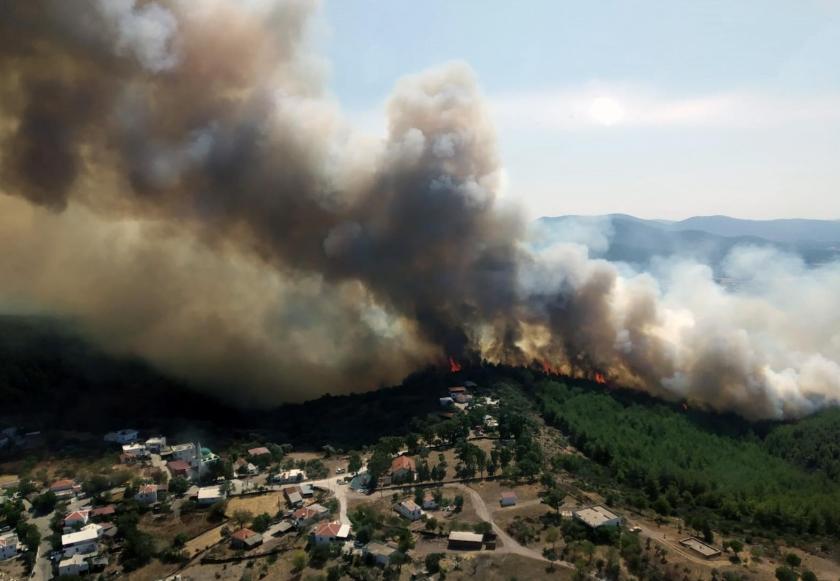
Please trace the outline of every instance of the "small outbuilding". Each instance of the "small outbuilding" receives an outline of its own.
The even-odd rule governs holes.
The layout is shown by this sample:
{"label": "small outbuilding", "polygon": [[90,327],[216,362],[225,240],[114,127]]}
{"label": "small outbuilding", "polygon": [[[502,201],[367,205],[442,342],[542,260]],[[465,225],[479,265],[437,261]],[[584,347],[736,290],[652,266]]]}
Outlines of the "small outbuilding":
{"label": "small outbuilding", "polygon": [[684,546],[705,559],[712,559],[720,556],[722,551],[694,537],[689,537],[679,541],[680,545]]}
{"label": "small outbuilding", "polygon": [[484,536],[480,534],[469,531],[453,531],[449,533],[448,542],[448,550],[481,550]]}
{"label": "small outbuilding", "polygon": [[503,491],[500,496],[500,505],[503,507],[516,505],[518,499],[516,493],[513,491]]}

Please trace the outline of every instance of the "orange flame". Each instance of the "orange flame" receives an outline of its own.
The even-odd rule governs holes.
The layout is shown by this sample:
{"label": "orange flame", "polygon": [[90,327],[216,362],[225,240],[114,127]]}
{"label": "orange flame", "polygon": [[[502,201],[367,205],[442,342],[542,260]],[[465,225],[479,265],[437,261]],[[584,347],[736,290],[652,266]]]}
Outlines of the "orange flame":
{"label": "orange flame", "polygon": [[599,372],[595,372],[594,377],[594,381],[599,384],[606,384],[607,382],[606,378],[603,374]]}
{"label": "orange flame", "polygon": [[462,370],[462,366],[452,357],[450,355],[449,360],[450,372],[454,373]]}

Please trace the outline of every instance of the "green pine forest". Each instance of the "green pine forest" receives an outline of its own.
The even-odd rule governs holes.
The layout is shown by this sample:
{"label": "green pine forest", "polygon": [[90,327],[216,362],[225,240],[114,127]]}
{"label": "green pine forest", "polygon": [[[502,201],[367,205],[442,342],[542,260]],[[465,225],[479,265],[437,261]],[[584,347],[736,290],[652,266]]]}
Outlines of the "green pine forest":
{"label": "green pine forest", "polygon": [[831,409],[796,423],[754,426],[733,417],[726,423],[713,414],[683,411],[680,407],[645,398],[624,396],[554,381],[539,382],[532,390],[545,422],[562,430],[588,460],[560,459],[562,466],[585,475],[639,509],[651,508],[664,515],[679,515],[698,528],[714,527],[724,531],[764,534],[768,531],[791,535],[840,535],[840,484],[836,478],[840,465],[840,410]]}

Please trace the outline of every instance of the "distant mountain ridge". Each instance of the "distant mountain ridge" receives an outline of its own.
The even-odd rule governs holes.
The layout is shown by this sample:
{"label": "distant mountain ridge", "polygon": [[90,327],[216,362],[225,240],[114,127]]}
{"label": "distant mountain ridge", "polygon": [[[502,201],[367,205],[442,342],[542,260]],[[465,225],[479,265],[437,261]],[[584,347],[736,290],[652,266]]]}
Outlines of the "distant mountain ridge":
{"label": "distant mountain ridge", "polygon": [[[534,229],[534,244],[540,246],[563,240],[575,241],[587,244],[592,255],[610,260],[639,264],[646,264],[654,257],[676,255],[688,257],[716,266],[735,246],[742,245],[768,246],[798,254],[808,263],[813,265],[840,259],[840,220],[787,219],[771,220],[749,220],[720,216],[700,216],[678,221],[644,219],[624,214],[609,214],[592,216],[571,215],[539,218]],[[598,241],[600,236],[605,238],[609,245],[592,244],[593,240]]]}

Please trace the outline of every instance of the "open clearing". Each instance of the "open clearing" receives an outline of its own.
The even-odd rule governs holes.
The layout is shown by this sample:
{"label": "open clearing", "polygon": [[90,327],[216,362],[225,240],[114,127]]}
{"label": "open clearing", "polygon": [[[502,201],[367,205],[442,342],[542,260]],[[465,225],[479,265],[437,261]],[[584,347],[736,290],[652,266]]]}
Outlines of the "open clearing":
{"label": "open clearing", "polygon": [[242,497],[236,497],[229,500],[227,505],[226,514],[229,518],[238,510],[245,510],[250,512],[255,516],[266,513],[273,517],[277,514],[278,510],[284,506],[284,501],[282,492],[272,492],[267,494],[254,496]]}
{"label": "open clearing", "polygon": [[222,536],[221,531],[224,525],[219,526],[210,530],[191,540],[186,543],[185,548],[187,554],[191,557],[204,550],[214,545],[222,540]]}

